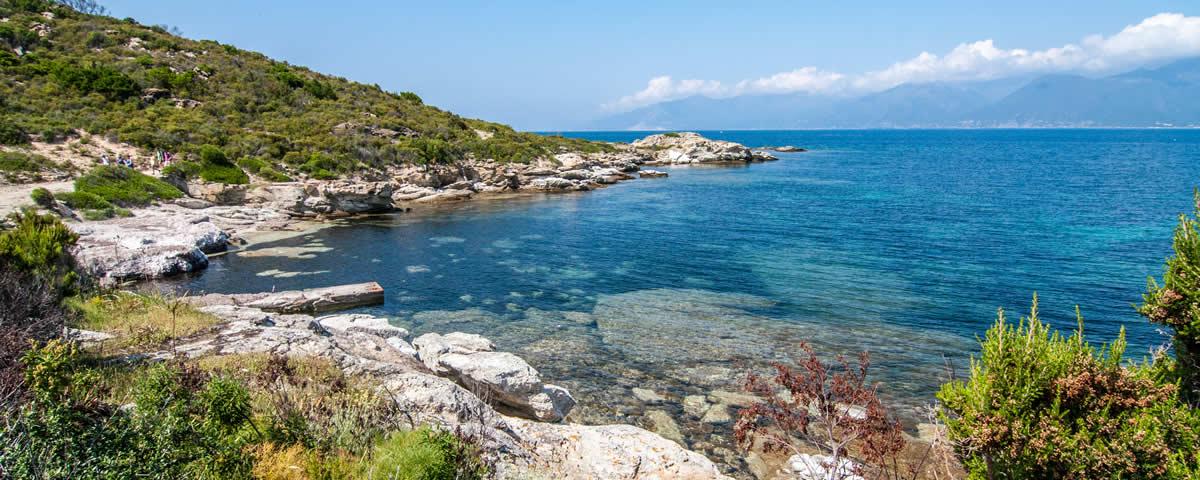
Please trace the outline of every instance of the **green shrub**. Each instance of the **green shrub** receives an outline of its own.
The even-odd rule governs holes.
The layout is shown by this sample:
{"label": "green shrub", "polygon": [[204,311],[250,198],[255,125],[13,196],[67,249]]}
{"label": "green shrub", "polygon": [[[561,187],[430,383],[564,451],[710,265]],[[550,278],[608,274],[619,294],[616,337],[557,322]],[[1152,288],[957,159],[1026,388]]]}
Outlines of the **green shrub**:
{"label": "green shrub", "polygon": [[115,205],[122,206],[144,206],[158,200],[174,199],[182,196],[182,192],[173,186],[160,180],[126,167],[111,165],[97,167],[87,174],[74,180],[75,191],[93,194]]}
{"label": "green shrub", "polygon": [[[1200,403],[1200,221],[1181,214],[1174,236],[1173,244],[1174,256],[1167,260],[1161,287],[1152,277],[1148,282],[1148,290],[1138,311],[1152,322],[1169,327],[1173,332],[1172,345],[1175,355],[1174,361],[1164,354],[1159,357],[1162,369],[1169,380],[1180,382],[1183,396],[1194,404]],[[1200,192],[1196,192],[1196,214],[1200,216]]]}
{"label": "green shrub", "polygon": [[423,428],[417,430],[397,432],[390,435],[376,446],[363,472],[364,478],[386,478],[396,480],[452,480],[486,478],[487,471],[470,447],[452,433]]}
{"label": "green shrub", "polygon": [[330,85],[323,82],[314,80],[315,81],[309,81],[304,84],[304,90],[319,99],[328,100],[336,100],[337,96],[333,89]]}
{"label": "green shrub", "polygon": [[36,172],[40,171],[49,164],[49,160],[39,155],[8,151],[0,151],[0,172]]}
{"label": "green shrub", "polygon": [[86,192],[76,191],[74,192],[67,192],[61,193],[56,197],[69,207],[73,209],[108,209],[114,206],[104,199],[92,193]]}
{"label": "green shrub", "polygon": [[228,184],[245,184],[249,182],[249,178],[246,173],[236,166],[226,165],[201,165],[200,176],[204,181]]}
{"label": "green shrub", "polygon": [[241,168],[231,162],[220,148],[212,145],[203,145],[199,150],[199,162],[181,162],[164,171],[164,174],[182,174],[186,178],[193,178],[197,176],[205,181],[229,184],[248,184],[249,178]]}
{"label": "green shrub", "polygon": [[417,105],[423,105],[423,100],[416,94],[412,92],[404,91],[406,92],[400,92],[398,95],[399,98]]}
{"label": "green shrub", "polygon": [[93,65],[87,67],[83,67],[61,61],[50,64],[49,71],[50,76],[63,87],[76,90],[84,94],[97,93],[114,100],[123,100],[137,95],[142,91],[134,80],[117,70],[110,67]]}
{"label": "green shrub", "polygon": [[1084,341],[1082,318],[1077,332],[1067,339],[1038,319],[1036,296],[1030,316],[1013,325],[1001,314],[981,343],[981,357],[972,360],[969,380],[946,383],[937,396],[944,406],[949,436],[972,479],[1001,478],[1053,478],[1070,479],[1129,478],[1186,478],[1200,473],[1200,416],[1179,400],[1177,385],[1156,383],[1151,368],[1121,364],[1125,345],[1124,332],[1112,343],[1096,349]]}
{"label": "green shrub", "polygon": [[87,36],[86,44],[89,48],[100,49],[114,45],[114,42],[106,35],[102,32],[92,32]]}
{"label": "green shrub", "polygon": [[299,166],[299,170],[316,179],[324,180],[337,178],[336,172],[340,164],[331,157],[322,153],[313,153],[308,160]]}
{"label": "green shrub", "polygon": [[118,207],[107,207],[109,208],[97,209],[83,210],[82,214],[84,219],[90,221],[98,221],[121,217],[123,218],[132,216],[133,214],[130,210]]}
{"label": "green shrub", "polygon": [[193,86],[195,79],[195,73],[190,71],[174,73],[170,68],[164,66],[152,68],[146,71],[146,78],[149,83],[154,86],[167,89],[179,93],[188,93]]}
{"label": "green shrub", "polygon": [[29,142],[29,138],[27,134],[21,127],[0,117],[0,144],[7,145],[21,145]]}
{"label": "green shrub", "polygon": [[290,182],[292,179],[288,176],[280,172],[266,160],[255,157],[244,157],[237,162],[238,166],[242,167],[245,171],[269,181],[276,182]]}
{"label": "green shrub", "polygon": [[160,364],[138,372],[133,389],[135,408],[131,411],[118,410],[97,400],[103,397],[103,382],[97,371],[87,366],[86,360],[72,344],[55,341],[29,351],[24,358],[26,380],[34,399],[0,428],[0,467],[15,478],[249,478],[253,459],[246,449],[255,436],[249,421],[249,394],[240,384],[224,378],[210,378],[200,371],[184,366]]}
{"label": "green shrub", "polygon": [[33,272],[55,285],[66,287],[74,284],[78,277],[72,270],[73,262],[69,251],[78,239],[78,235],[73,232],[54,215],[42,215],[31,210],[13,214],[9,218],[15,224],[15,228],[0,232],[0,261],[6,262],[23,271]]}
{"label": "green shrub", "polygon": [[48,190],[39,186],[33,190],[30,196],[34,203],[44,208],[49,208],[53,206],[55,201],[54,195]]}

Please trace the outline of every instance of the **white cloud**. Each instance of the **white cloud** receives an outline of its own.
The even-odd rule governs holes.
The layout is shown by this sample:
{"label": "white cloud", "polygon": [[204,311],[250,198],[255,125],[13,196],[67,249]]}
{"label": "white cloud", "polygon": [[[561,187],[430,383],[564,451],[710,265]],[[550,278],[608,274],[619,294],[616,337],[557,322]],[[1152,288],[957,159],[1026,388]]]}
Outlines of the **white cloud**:
{"label": "white cloud", "polygon": [[606,108],[614,110],[626,110],[656,103],[698,95],[714,97],[723,96],[724,88],[719,81],[705,80],[685,80],[675,81],[669,76],[659,76],[651,79],[643,90],[624,97],[605,106]]}
{"label": "white cloud", "polygon": [[1066,72],[1105,73],[1158,60],[1200,55],[1200,18],[1171,13],[1161,13],[1129,26],[1110,36],[1094,35],[1084,38],[1081,42],[1043,50],[1009,49],[998,48],[991,39],[960,44],[941,57],[925,51],[910,59],[895,63],[883,69],[859,74],[843,74],[809,66],[760,78],[742,80],[731,86],[714,80],[690,80],[674,81],[668,76],[654,77],[643,90],[605,105],[609,110],[627,110],[660,102],[700,95],[716,98],[750,94],[785,93],[812,93],[821,94],[862,93],[884,90],[902,84],[941,81],[985,80],[1031,73]]}

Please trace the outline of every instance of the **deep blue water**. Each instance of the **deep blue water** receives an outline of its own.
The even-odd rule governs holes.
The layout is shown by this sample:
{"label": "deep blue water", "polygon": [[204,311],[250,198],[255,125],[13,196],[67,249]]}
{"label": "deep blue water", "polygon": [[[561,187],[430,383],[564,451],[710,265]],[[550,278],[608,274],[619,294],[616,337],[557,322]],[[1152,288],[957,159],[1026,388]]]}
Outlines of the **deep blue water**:
{"label": "deep blue water", "polygon": [[[904,130],[900,131],[737,131],[701,133],[750,145],[798,145],[810,152],[779,155],[782,161],[741,167],[665,168],[670,178],[631,181],[593,192],[466,203],[368,219],[255,248],[307,246],[307,259],[231,255],[214,261],[206,273],[186,280],[183,289],[223,292],[291,289],[376,279],[389,293],[383,312],[416,331],[473,330],[493,337],[501,347],[520,352],[548,376],[591,398],[628,396],[626,388],[639,385],[679,394],[729,387],[745,369],[785,356],[803,339],[828,352],[872,351],[889,397],[912,408],[931,399],[947,363],[961,368],[1001,306],[1014,317],[1025,312],[1037,291],[1043,317],[1064,328],[1075,328],[1075,305],[1082,309],[1090,341],[1108,341],[1125,325],[1135,358],[1166,339],[1134,312],[1149,275],[1160,275],[1178,215],[1192,209],[1192,188],[1200,184],[1200,130]],[[630,141],[645,133],[570,133],[590,139]],[[593,412],[593,420],[635,415],[638,410],[617,408]],[[281,277],[270,269],[311,274]]]}

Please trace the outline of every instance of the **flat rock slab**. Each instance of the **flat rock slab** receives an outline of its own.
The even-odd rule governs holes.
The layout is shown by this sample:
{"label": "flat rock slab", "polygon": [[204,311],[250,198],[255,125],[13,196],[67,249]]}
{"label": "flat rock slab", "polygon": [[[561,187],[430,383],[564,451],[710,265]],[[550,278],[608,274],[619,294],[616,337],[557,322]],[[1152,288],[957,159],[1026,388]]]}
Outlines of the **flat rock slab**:
{"label": "flat rock slab", "polygon": [[287,291],[267,293],[239,294],[210,294],[194,297],[189,297],[185,300],[196,306],[231,305],[253,308],[269,312],[286,313],[301,313],[326,312],[384,303],[384,289],[376,282],[362,283],[309,289],[297,291]]}

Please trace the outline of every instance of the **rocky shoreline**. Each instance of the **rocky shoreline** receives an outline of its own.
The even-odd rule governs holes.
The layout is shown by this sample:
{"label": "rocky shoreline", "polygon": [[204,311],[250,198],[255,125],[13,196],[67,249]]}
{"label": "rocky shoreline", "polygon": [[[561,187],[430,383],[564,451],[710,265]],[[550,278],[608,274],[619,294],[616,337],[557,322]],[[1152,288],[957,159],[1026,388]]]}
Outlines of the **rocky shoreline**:
{"label": "rocky shoreline", "polygon": [[207,267],[208,255],[226,250],[255,232],[303,230],[307,221],[325,221],[354,215],[403,211],[428,205],[517,193],[559,193],[588,191],[631,179],[665,177],[665,172],[641,169],[645,166],[720,164],[741,164],[776,160],[774,156],[736,143],[707,139],[693,132],[653,135],[629,144],[617,144],[615,153],[565,153],[527,164],[504,164],[491,161],[468,160],[454,165],[392,167],[383,178],[232,185],[191,181],[177,184],[187,196],[171,203],[133,211],[134,217],[70,224],[80,236],[75,255],[85,270],[105,284],[144,280],[197,271]]}
{"label": "rocky shoreline", "polygon": [[[253,354],[312,357],[330,360],[346,374],[370,379],[410,417],[413,425],[435,425],[460,432],[478,442],[495,469],[495,478],[571,478],[728,479],[712,461],[658,434],[630,425],[586,425],[564,422],[564,417],[577,405],[568,389],[545,382],[537,370],[516,354],[498,351],[489,339],[475,334],[456,332],[444,334],[428,333],[412,338],[406,329],[391,325],[386,318],[363,314],[336,314],[320,316],[269,311],[289,302],[264,302],[263,295],[208,295],[183,299],[222,321],[208,330],[176,341],[171,349],[133,355],[129,361]],[[75,330],[72,336],[86,345],[102,345],[111,335]],[[315,298],[307,292],[277,292],[267,296],[278,299]],[[252,296],[261,308],[249,306]]]}

